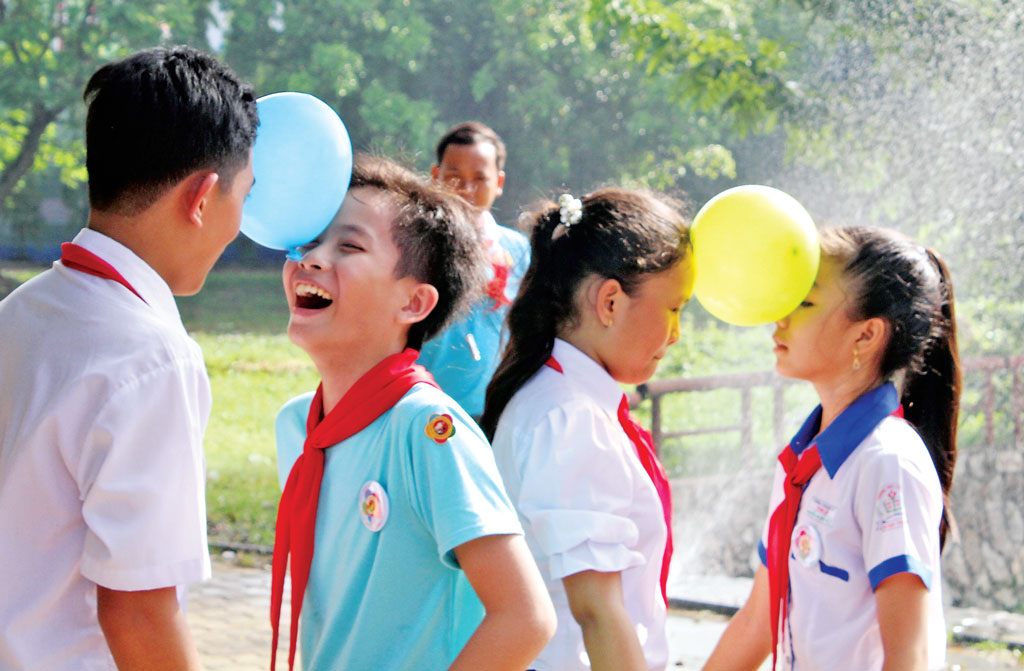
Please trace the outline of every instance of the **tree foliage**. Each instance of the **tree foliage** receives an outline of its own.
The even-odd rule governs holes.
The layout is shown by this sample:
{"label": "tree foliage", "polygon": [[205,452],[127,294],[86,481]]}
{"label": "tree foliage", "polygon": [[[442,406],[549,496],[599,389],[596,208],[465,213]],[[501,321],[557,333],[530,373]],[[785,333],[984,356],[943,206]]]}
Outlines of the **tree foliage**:
{"label": "tree foliage", "polygon": [[61,130],[59,121],[81,123],[74,113],[87,78],[103,63],[141,47],[170,42],[203,43],[209,8],[203,0],[177,0],[146,5],[125,1],[98,2],[94,0],[0,0],[0,69],[3,73],[3,86],[0,90],[0,203],[10,206],[10,197],[25,185],[25,176],[32,172],[55,171],[67,186],[76,186],[84,180],[83,150],[80,132]]}

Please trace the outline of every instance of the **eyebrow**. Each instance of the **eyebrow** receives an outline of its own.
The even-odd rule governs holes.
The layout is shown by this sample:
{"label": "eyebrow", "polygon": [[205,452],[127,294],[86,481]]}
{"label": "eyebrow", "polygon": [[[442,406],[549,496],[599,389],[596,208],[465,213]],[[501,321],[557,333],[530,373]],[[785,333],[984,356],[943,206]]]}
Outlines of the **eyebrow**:
{"label": "eyebrow", "polygon": [[340,234],[355,234],[365,236],[369,235],[368,229],[361,225],[356,223],[341,223],[339,222],[336,227],[336,232]]}

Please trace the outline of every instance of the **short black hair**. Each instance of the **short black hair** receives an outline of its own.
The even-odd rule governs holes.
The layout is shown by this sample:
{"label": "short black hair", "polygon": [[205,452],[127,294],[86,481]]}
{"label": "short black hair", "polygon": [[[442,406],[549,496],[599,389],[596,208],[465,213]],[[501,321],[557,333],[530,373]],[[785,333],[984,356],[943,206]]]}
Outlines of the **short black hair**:
{"label": "short black hair", "polygon": [[442,137],[439,141],[436,148],[436,155],[437,165],[441,164],[446,148],[452,144],[461,145],[472,145],[482,143],[492,144],[496,151],[496,167],[499,172],[503,171],[507,155],[506,146],[498,134],[488,126],[480,122],[474,121],[467,121],[451,127]]}
{"label": "short black hair", "polygon": [[86,125],[86,155],[90,204],[93,209],[131,216],[149,207],[164,191],[194,171],[213,170],[220,176],[223,186],[230,186],[237,173],[245,167],[257,132],[258,118],[254,91],[221,62],[207,54],[187,46],[145,49],[121,60],[105,64],[91,76],[82,95],[88,109]]}
{"label": "short black hair", "polygon": [[438,303],[426,318],[411,326],[407,338],[407,346],[418,349],[478,298],[486,281],[486,262],[470,206],[453,191],[388,159],[364,154],[355,154],[349,189],[364,187],[378,189],[386,193],[396,204],[398,213],[391,227],[392,238],[399,252],[399,260],[394,271],[397,277],[411,277],[435,287],[439,295]]}

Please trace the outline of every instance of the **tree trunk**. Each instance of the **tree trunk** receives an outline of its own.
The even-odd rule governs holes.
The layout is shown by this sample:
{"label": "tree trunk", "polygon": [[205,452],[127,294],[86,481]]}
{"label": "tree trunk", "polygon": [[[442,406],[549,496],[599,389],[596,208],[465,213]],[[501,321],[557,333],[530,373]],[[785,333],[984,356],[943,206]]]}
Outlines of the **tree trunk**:
{"label": "tree trunk", "polygon": [[40,103],[35,103],[32,108],[27,126],[27,132],[22,141],[18,155],[0,173],[0,204],[4,203],[13,192],[21,178],[28,172],[32,165],[40,144],[41,137],[50,123],[54,121],[60,112],[62,108],[48,109]]}

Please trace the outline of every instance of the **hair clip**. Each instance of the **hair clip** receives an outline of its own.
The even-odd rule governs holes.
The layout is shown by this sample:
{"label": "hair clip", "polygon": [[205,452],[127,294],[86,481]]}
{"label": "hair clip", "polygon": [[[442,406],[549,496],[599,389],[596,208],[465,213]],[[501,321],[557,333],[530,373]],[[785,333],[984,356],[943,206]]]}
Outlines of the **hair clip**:
{"label": "hair clip", "polygon": [[565,193],[560,196],[558,200],[560,219],[561,224],[567,229],[581,220],[582,216],[582,203],[580,199],[574,198],[571,194]]}

